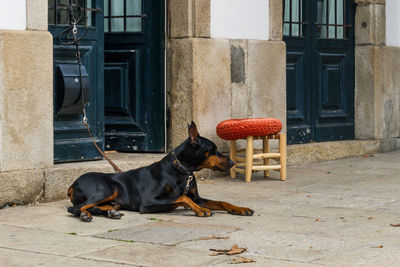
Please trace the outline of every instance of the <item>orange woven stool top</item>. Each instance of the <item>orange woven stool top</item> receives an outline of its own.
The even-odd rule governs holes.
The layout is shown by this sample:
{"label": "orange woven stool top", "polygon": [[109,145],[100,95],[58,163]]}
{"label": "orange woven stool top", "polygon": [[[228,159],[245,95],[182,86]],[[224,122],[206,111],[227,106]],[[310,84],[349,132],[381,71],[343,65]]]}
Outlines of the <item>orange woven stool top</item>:
{"label": "orange woven stool top", "polygon": [[273,118],[248,118],[244,119],[232,119],[223,121],[218,124],[216,128],[217,135],[221,138],[225,140],[231,140],[244,139],[250,136],[264,136],[276,134],[280,132],[282,128],[282,124],[280,120]]}

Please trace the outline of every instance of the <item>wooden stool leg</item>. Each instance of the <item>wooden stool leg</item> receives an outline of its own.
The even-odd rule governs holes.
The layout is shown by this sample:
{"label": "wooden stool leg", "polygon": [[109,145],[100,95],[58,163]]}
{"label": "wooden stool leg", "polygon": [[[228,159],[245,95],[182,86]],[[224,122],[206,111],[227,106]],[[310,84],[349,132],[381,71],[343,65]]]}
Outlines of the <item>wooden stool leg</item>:
{"label": "wooden stool leg", "polygon": [[245,176],[245,180],[246,182],[250,182],[251,180],[252,171],[253,163],[253,136],[249,136],[247,137],[246,146],[246,161]]}
{"label": "wooden stool leg", "polygon": [[286,180],[286,142],[287,142],[286,138],[286,134],[280,134],[279,143],[280,162],[281,167],[280,172],[280,178],[282,181]]}
{"label": "wooden stool leg", "polygon": [[[270,146],[268,136],[265,136],[263,139],[263,152],[265,153],[269,153],[270,151]],[[269,166],[270,164],[270,159],[264,159],[264,164],[265,166]],[[264,173],[264,177],[268,177],[270,175],[270,171],[269,170],[265,170]]]}
{"label": "wooden stool leg", "polygon": [[[236,145],[236,140],[231,140],[230,143],[230,156],[231,160],[232,160],[236,163],[235,159],[237,146]],[[233,166],[230,170],[230,176],[231,178],[235,178],[236,174],[235,170],[236,166]]]}

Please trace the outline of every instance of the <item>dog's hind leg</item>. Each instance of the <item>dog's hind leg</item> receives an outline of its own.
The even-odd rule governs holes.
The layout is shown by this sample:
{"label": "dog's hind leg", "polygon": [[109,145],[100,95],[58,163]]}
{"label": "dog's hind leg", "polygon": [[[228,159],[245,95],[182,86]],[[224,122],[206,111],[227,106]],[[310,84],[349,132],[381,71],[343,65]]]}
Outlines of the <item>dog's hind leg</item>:
{"label": "dog's hind leg", "polygon": [[93,215],[100,215],[113,219],[120,219],[124,214],[118,211],[121,207],[118,205],[112,205],[106,204],[108,205],[96,206],[88,209],[88,211]]}
{"label": "dog's hind leg", "polygon": [[[101,204],[109,202],[116,198],[118,194],[114,190],[114,193],[110,196],[104,197],[104,194],[96,194],[89,197],[86,201],[81,204],[74,207],[72,208],[77,208],[81,211],[79,215],[82,221],[89,222],[92,220],[92,216],[89,211],[89,209],[93,207],[98,206]],[[76,211],[73,209],[68,209],[69,212]]]}

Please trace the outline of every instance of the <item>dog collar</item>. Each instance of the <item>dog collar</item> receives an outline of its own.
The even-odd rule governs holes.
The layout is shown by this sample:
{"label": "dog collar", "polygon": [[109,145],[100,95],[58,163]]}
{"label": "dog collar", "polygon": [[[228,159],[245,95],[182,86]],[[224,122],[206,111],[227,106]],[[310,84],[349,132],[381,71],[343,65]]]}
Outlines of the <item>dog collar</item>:
{"label": "dog collar", "polygon": [[179,171],[184,174],[186,174],[190,176],[193,176],[193,171],[191,171],[186,167],[177,159],[175,154],[173,150],[170,154],[172,158],[173,162],[173,166]]}
{"label": "dog collar", "polygon": [[180,172],[187,175],[187,179],[185,189],[183,195],[185,195],[188,193],[189,189],[190,183],[194,178],[193,172],[191,171],[182,164],[176,157],[174,152],[173,150],[170,154],[172,158],[173,162],[173,166]]}

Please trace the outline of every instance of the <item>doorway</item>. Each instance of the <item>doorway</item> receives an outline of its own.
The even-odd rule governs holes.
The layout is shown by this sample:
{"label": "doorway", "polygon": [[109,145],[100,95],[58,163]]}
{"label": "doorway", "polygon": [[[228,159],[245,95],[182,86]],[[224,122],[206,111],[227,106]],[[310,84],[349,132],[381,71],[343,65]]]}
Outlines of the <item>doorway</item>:
{"label": "doorway", "polygon": [[[53,34],[54,74],[54,154],[55,162],[75,161],[96,159],[101,157],[89,138],[86,128],[82,123],[83,115],[83,106],[85,102],[88,121],[93,136],[97,145],[103,149],[132,152],[163,152],[165,147],[164,66],[164,1],[150,0],[48,0],[48,13],[49,31]],[[80,83],[75,47],[71,41],[71,33],[73,17],[78,20],[77,30],[80,41],[79,47],[82,65],[82,83]]]}
{"label": "doorway", "polygon": [[287,46],[287,122],[288,144],[354,139],[354,6],[354,1],[348,0],[284,0],[283,38]]}
{"label": "doorway", "polygon": [[165,131],[164,126],[164,37],[164,6],[163,1],[149,0],[105,0],[104,19],[104,51],[105,59],[104,68],[105,90],[104,106],[105,110],[105,142],[106,150],[113,150],[129,152],[164,152]]}

